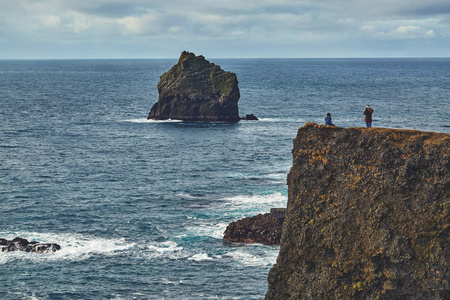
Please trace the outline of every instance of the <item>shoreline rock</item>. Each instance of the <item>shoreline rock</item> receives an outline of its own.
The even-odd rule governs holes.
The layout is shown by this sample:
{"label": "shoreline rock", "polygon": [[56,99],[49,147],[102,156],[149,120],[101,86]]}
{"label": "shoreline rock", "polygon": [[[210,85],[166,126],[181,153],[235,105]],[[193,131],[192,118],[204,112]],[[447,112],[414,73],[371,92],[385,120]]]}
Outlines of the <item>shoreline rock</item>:
{"label": "shoreline rock", "polygon": [[247,114],[246,116],[241,118],[243,120],[260,120],[253,114]]}
{"label": "shoreline rock", "polygon": [[0,237],[0,252],[5,252],[22,251],[27,252],[44,253],[48,253],[55,252],[61,249],[60,245],[53,243],[42,243],[35,241],[28,242],[28,240],[21,238],[17,237],[12,240],[7,240]]}
{"label": "shoreline rock", "polygon": [[281,237],[282,227],[285,217],[285,208],[272,208],[270,213],[262,214],[255,216],[246,218],[230,223],[227,227],[224,233],[224,240],[236,243],[247,243],[249,244],[258,243],[266,245],[279,245]]}

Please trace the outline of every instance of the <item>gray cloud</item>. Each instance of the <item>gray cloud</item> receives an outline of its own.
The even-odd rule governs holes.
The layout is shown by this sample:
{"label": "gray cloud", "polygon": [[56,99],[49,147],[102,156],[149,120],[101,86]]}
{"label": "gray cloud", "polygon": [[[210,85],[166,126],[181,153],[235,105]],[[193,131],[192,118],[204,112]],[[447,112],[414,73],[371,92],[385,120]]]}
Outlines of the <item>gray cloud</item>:
{"label": "gray cloud", "polygon": [[80,12],[82,12],[93,15],[98,15],[113,18],[117,18],[124,17],[132,15],[141,15],[146,13],[146,9],[128,2],[129,3],[109,3],[99,4],[95,6],[91,7],[84,7],[79,9]]}
{"label": "gray cloud", "polygon": [[[396,56],[400,55],[415,56],[442,55],[450,46],[450,3],[446,0],[380,0],[376,1],[360,0],[325,0],[321,1],[267,0],[252,1],[232,0],[223,1],[201,0],[194,1],[182,0],[149,1],[145,0],[38,0],[24,0],[18,1],[0,0],[0,42],[8,45],[0,48],[0,58],[28,56],[42,57],[46,55],[56,57],[98,57],[100,52],[109,57],[146,57],[176,56],[180,50],[198,48],[203,53],[210,53],[219,57],[255,57],[360,56]],[[23,45],[29,45],[24,51]]]}

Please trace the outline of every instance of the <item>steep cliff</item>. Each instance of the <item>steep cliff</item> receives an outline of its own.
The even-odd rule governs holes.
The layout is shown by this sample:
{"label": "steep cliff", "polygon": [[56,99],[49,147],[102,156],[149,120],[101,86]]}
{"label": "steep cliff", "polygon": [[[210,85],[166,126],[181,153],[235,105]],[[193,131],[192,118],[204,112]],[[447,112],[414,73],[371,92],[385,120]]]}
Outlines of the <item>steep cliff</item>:
{"label": "steep cliff", "polygon": [[183,51],[176,66],[173,66],[169,71],[162,75],[158,84],[159,100],[153,105],[147,119],[165,120],[163,119],[175,119],[189,121],[217,121],[236,122],[240,120],[238,109],[238,103],[240,96],[236,74],[222,70],[220,67],[208,61],[202,56],[197,56],[193,53]]}
{"label": "steep cliff", "polygon": [[308,123],[299,130],[293,147],[293,165],[288,176],[289,191],[286,218],[283,226],[279,257],[268,278],[269,288],[265,299],[450,299],[450,159],[450,134],[376,128],[338,128]]}

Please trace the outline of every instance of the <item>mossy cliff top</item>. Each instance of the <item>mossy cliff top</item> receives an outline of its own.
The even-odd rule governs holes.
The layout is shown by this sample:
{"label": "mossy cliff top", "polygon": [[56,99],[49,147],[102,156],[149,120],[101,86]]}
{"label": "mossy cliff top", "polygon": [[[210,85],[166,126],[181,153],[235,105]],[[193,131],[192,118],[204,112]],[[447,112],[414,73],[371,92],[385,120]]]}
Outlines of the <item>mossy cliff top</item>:
{"label": "mossy cliff top", "polygon": [[269,274],[269,289],[265,299],[450,299],[450,159],[450,134],[379,128],[339,128],[308,123],[299,130],[293,147],[293,165],[288,176],[289,191],[286,218],[283,226],[279,257],[276,264]]}

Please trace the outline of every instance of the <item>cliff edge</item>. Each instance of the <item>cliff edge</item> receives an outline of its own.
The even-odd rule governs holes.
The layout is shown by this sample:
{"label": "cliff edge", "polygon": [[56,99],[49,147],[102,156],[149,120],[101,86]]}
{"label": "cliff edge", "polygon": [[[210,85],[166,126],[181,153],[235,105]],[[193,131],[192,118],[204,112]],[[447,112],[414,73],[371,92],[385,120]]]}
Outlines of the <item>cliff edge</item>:
{"label": "cliff edge", "polygon": [[157,86],[159,94],[158,102],[153,105],[147,118],[157,120],[174,119],[188,121],[214,121],[237,122],[240,120],[238,109],[238,103],[240,96],[236,74],[231,72],[227,72],[223,70],[218,66],[208,61],[201,55],[197,56],[194,53],[183,51],[176,65],[167,72],[161,76],[160,81]]}
{"label": "cliff edge", "polygon": [[308,123],[298,131],[293,150],[293,165],[288,176],[289,191],[286,217],[283,227],[279,254],[276,265],[271,269],[268,278],[269,288],[265,299],[450,299],[450,159],[450,134],[378,128],[339,128]]}

